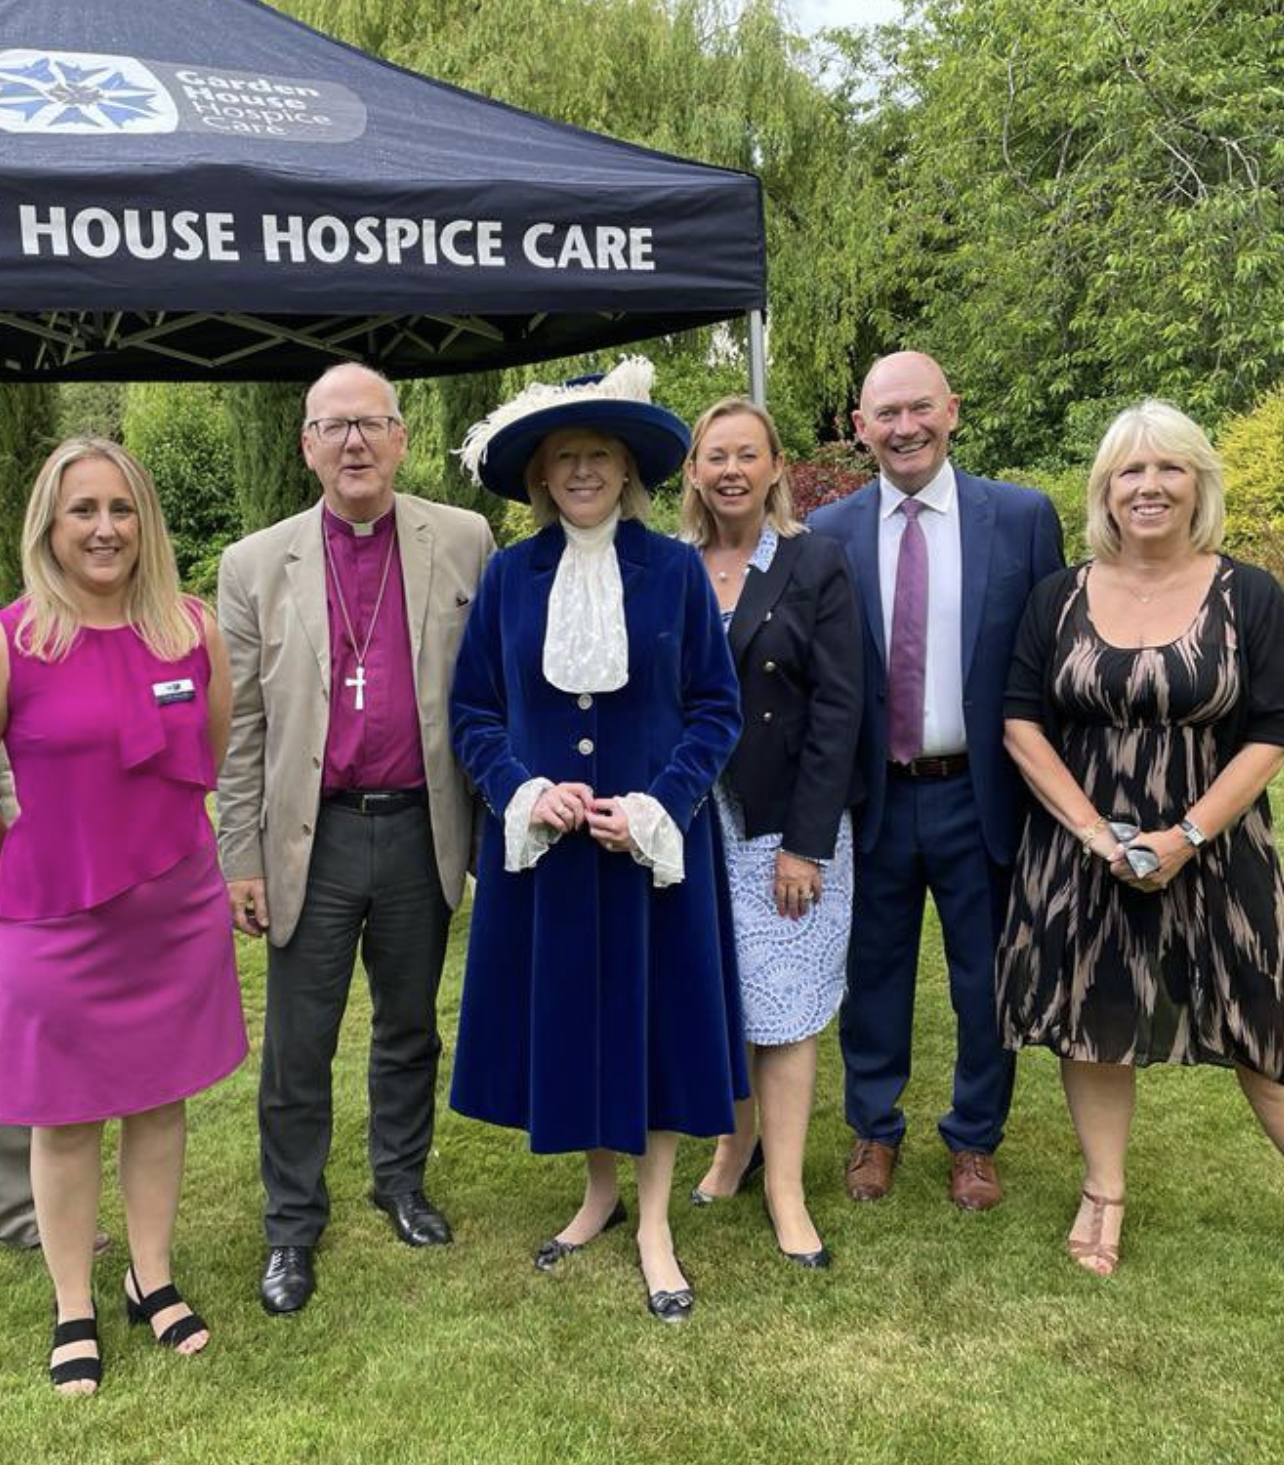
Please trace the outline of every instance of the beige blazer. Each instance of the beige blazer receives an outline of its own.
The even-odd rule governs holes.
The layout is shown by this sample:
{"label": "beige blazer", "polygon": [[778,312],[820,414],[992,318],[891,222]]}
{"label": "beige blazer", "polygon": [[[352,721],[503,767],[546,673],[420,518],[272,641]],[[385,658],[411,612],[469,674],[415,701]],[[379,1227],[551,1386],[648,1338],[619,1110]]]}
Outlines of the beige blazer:
{"label": "beige blazer", "polygon": [[[225,550],[219,573],[219,621],[229,649],[233,686],[232,737],[219,781],[219,849],[225,879],[266,878],[272,943],[284,946],[294,932],[303,904],[320,794],[328,722],[331,668],[321,502],[310,509],[250,536]],[[434,851],[443,891],[452,909],[461,900],[471,847],[473,812],[471,792],[450,748],[447,698],[462,632],[483,568],[495,546],[486,519],[475,513],[397,493],[395,511],[422,738]]]}

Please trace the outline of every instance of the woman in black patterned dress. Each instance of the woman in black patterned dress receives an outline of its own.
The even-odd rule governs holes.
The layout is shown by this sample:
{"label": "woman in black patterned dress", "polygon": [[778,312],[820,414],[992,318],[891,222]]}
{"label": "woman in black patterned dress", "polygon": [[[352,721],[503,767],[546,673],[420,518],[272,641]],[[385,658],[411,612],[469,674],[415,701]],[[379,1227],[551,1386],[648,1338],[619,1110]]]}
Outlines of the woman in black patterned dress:
{"label": "woman in black patterned dress", "polygon": [[[1008,1047],[1042,1044],[1060,1055],[1065,1095],[1086,1163],[1081,1204],[1067,1242],[1071,1256],[1089,1271],[1108,1276],[1117,1264],[1123,1213],[1125,1160],[1138,1067],[1157,1062],[1233,1066],[1254,1112],[1276,1146],[1284,1151],[1284,886],[1273,840],[1266,786],[1284,763],[1284,592],[1266,572],[1220,554],[1224,512],[1220,462],[1201,428],[1167,403],[1148,401],[1119,415],[1102,441],[1088,484],[1088,543],[1095,557],[1038,585],[1019,635],[1005,706],[1007,746],[1036,798],[1020,849],[998,969],[1000,1024]],[[1131,840],[1111,823],[1137,826]]]}

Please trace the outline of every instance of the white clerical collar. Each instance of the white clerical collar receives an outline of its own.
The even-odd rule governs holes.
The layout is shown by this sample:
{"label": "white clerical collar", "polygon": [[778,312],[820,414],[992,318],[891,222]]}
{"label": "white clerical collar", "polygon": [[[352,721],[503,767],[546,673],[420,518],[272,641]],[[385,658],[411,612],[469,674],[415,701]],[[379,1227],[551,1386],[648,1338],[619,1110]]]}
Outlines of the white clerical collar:
{"label": "white clerical collar", "polygon": [[371,537],[380,531],[380,526],[391,520],[395,510],[395,504],[373,519],[366,521],[351,520],[334,510],[328,503],[324,503],[323,510],[325,518],[342,532],[358,538]]}
{"label": "white clerical collar", "polygon": [[[919,503],[938,512],[947,513],[952,509],[957,495],[956,476],[948,457],[931,481],[914,496]],[[880,519],[886,519],[897,511],[901,503],[909,496],[893,484],[884,476],[880,475]]]}

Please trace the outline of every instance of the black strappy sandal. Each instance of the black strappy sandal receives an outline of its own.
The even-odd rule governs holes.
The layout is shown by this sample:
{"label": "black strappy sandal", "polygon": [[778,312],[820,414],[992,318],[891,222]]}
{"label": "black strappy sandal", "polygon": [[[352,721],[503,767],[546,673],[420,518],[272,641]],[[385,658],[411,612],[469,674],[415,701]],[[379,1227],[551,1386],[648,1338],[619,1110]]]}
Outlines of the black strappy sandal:
{"label": "black strappy sandal", "polygon": [[[92,1357],[77,1357],[55,1364],[51,1363],[49,1371],[52,1384],[57,1388],[69,1383],[85,1380],[93,1382],[96,1391],[102,1380],[102,1361],[100,1355]],[[93,1342],[97,1348],[99,1344],[96,1311],[92,1317],[55,1322],[51,1352],[71,1343]]]}
{"label": "black strappy sandal", "polygon": [[[149,1324],[158,1313],[178,1305],[187,1305],[172,1281],[143,1297],[132,1263],[129,1270],[129,1279],[139,1296],[137,1302],[126,1289],[125,1296],[127,1318],[130,1325]],[[208,1331],[208,1325],[194,1310],[189,1315],[173,1322],[160,1334],[155,1336],[159,1345],[175,1349],[197,1332]]]}

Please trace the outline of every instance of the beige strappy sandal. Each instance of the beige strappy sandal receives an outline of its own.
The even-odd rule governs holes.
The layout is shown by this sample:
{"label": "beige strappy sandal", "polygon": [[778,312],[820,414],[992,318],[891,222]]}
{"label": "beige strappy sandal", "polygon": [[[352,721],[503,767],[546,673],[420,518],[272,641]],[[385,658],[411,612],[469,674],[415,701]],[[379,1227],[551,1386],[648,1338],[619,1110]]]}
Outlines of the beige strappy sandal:
{"label": "beige strappy sandal", "polygon": [[1120,1249],[1118,1242],[1110,1243],[1103,1241],[1102,1236],[1107,1211],[1112,1208],[1124,1209],[1124,1198],[1108,1199],[1097,1195],[1084,1188],[1081,1199],[1091,1206],[1091,1224],[1089,1235],[1084,1239],[1067,1238],[1067,1249],[1071,1258],[1086,1270],[1100,1277],[1112,1276],[1118,1265]]}

